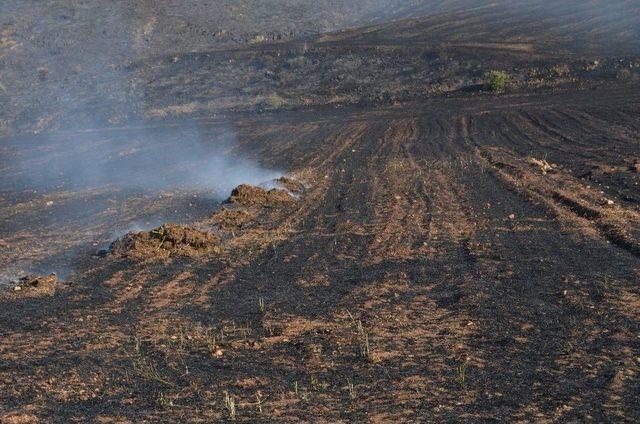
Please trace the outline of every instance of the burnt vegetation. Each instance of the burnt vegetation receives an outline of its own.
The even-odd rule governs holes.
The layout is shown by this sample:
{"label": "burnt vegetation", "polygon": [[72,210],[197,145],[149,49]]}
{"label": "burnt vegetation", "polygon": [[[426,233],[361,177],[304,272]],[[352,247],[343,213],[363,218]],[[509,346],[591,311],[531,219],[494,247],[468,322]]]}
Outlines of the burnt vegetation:
{"label": "burnt vegetation", "polygon": [[633,422],[640,420],[640,287],[640,6],[628,1],[325,1],[107,2],[91,8],[77,1],[10,1],[0,4],[0,423],[67,422]]}

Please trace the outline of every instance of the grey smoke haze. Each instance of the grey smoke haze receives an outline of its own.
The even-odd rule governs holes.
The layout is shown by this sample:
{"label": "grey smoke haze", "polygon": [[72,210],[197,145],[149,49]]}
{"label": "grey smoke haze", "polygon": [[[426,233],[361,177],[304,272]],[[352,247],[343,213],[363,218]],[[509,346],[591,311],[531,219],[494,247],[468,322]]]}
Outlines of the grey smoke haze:
{"label": "grey smoke haze", "polygon": [[[42,134],[36,137],[16,140],[0,149],[0,238],[5,240],[7,248],[0,245],[0,251],[5,257],[0,259],[0,285],[29,273],[45,274],[55,272],[64,279],[72,274],[78,257],[86,257],[93,252],[108,247],[112,241],[131,231],[149,230],[167,222],[191,222],[211,215],[234,187],[243,183],[260,184],[282,176],[281,172],[263,167],[240,152],[231,127],[219,128],[209,135],[196,125],[176,129],[160,128],[156,130],[79,132],[53,135]],[[37,248],[33,252],[22,247],[24,234],[31,234],[29,244]],[[22,206],[7,204],[3,199],[22,202]],[[42,257],[44,248],[49,253]]]}
{"label": "grey smoke haze", "polygon": [[[519,39],[522,28],[532,29],[530,37],[552,40],[573,40],[572,48],[607,39],[613,47],[622,43],[638,45],[640,38],[640,2],[620,0],[495,0],[190,0],[110,0],[0,0],[0,137],[33,130],[41,135],[8,141],[0,139],[0,195],[7,191],[35,190],[57,192],[107,186],[114,190],[156,193],[173,189],[202,191],[212,199],[223,199],[233,187],[241,183],[259,184],[282,175],[276,170],[265,168],[239,148],[232,126],[214,130],[193,124],[177,129],[153,129],[144,117],[148,109],[167,105],[147,92],[146,82],[127,70],[132,63],[143,63],[150,56],[170,57],[174,53],[227,48],[263,40],[288,39],[397,19],[476,11],[504,10],[511,23],[486,35],[490,39]],[[42,211],[48,218],[47,230],[74,220],[80,225],[105,227],[81,214],[86,206],[81,203],[67,207]],[[439,28],[436,24],[425,27],[425,39],[466,41],[464,31],[455,24]],[[145,229],[171,217],[158,215],[138,223],[130,216],[108,234],[117,235],[130,228]],[[46,131],[70,128],[98,129],[134,123],[145,130],[50,133]],[[15,214],[11,218],[33,232],[43,223]],[[176,92],[167,93],[186,105],[193,99]],[[242,92],[242,87],[231,86],[221,96]],[[590,31],[589,39],[579,39],[577,28]],[[103,219],[99,209],[85,213]],[[154,78],[153,69],[144,74]]]}
{"label": "grey smoke haze", "polygon": [[[146,97],[144,82],[140,84],[123,70],[127,64],[152,56],[168,56],[174,53],[227,48],[260,40],[287,39],[396,19],[437,15],[441,13],[465,13],[469,11],[505,10],[512,25],[487,36],[502,39],[517,37],[517,30],[531,28],[533,16],[537,35],[554,40],[573,40],[576,47],[597,41],[612,40],[612,48],[620,43],[637,45],[640,38],[640,26],[637,21],[640,6],[637,1],[613,0],[570,0],[555,2],[548,0],[326,0],[195,0],[187,2],[176,0],[135,1],[129,0],[100,1],[78,0],[2,0],[0,7],[0,82],[6,89],[0,89],[0,135],[23,130],[37,130],[67,126],[82,127],[116,124],[144,116],[145,110],[156,106],[154,98]],[[575,37],[576,28],[589,28],[590,41]],[[439,35],[459,41],[465,39],[459,28],[452,27],[457,33]]]}
{"label": "grey smoke haze", "polygon": [[[20,122],[20,127],[40,130],[52,127],[99,128],[144,119],[146,109],[155,105],[145,92],[144,81],[137,81],[126,70],[126,64],[146,56],[207,49],[223,45],[250,42],[256,34],[278,34],[292,37],[392,19],[480,9],[505,8],[523,16],[539,16],[538,21],[560,29],[565,21],[594,27],[594,34],[605,37],[613,27],[640,35],[634,17],[640,12],[638,2],[607,0],[552,2],[548,0],[442,0],[286,0],[196,0],[188,2],[177,0],[143,1],[120,0],[105,2],[81,0],[2,0],[0,4],[0,27],[3,39],[0,43],[0,81],[6,89],[0,91],[0,133],[11,130],[11,122]],[[230,131],[224,144],[203,144],[203,135],[194,127],[189,134],[171,140],[163,134],[140,134],[129,139],[110,140],[78,135],[66,140],[45,141],[33,154],[22,152],[20,180],[38,187],[113,184],[158,189],[168,185],[203,186],[225,192],[237,182],[258,182],[275,174],[237,155],[229,156],[234,147],[234,136]],[[0,183],[5,186],[19,182],[15,175]],[[40,84],[24,75],[40,75]]]}
{"label": "grey smoke haze", "polygon": [[[33,116],[35,130],[48,127],[49,120],[55,128],[80,128],[97,129],[135,120],[139,127],[144,127],[145,92],[123,69],[123,64],[146,52],[144,33],[155,30],[143,28],[146,20],[170,10],[186,8],[178,3],[117,1],[104,3],[73,0],[42,2],[11,0],[2,4],[2,21],[26,26],[27,32],[14,34],[21,49],[32,50],[30,71],[42,72],[42,87],[24,87],[11,93],[21,98],[28,97],[30,105],[25,112]],[[209,190],[215,197],[222,198],[236,185],[243,182],[255,184],[279,176],[278,172],[265,169],[235,151],[235,134],[230,126],[216,130],[216,134],[205,134],[197,124],[188,124],[177,130],[132,130],[123,135],[94,132],[42,135],[31,141],[29,148],[20,142],[14,152],[19,160],[11,164],[12,174],[0,183],[0,188],[73,189],[108,185],[127,189],[160,190],[174,187]],[[30,16],[20,23],[20,16]]]}
{"label": "grey smoke haze", "polygon": [[235,132],[230,128],[218,130],[205,141],[205,136],[197,126],[191,125],[180,129],[132,130],[121,134],[117,132],[81,132],[52,135],[42,135],[27,143],[18,143],[0,159],[0,168],[9,171],[0,183],[0,189],[74,190],[92,187],[103,187],[156,191],[175,188],[205,190],[213,197],[220,199],[226,197],[232,188],[242,183],[257,184],[282,176],[280,172],[264,168],[236,151]]}

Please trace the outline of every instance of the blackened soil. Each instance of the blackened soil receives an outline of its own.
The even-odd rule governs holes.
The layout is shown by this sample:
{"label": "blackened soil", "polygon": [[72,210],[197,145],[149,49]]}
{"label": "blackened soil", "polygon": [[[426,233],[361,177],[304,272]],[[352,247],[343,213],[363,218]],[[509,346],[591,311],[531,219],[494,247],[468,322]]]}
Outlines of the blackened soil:
{"label": "blackened soil", "polygon": [[[575,82],[531,90],[524,84],[502,94],[461,91],[451,96],[409,96],[395,104],[352,104],[339,108],[321,104],[260,114],[230,113],[224,118],[204,115],[196,121],[163,118],[145,131],[170,131],[196,123],[213,142],[231,120],[239,147],[266,167],[284,170],[305,189],[284,202],[239,202],[219,208],[213,204],[179,231],[199,231],[196,242],[212,235],[223,249],[199,254],[135,257],[79,255],[73,279],[49,296],[31,298],[6,289],[0,307],[0,411],[3,422],[391,422],[637,422],[640,418],[640,203],[640,176],[635,166],[640,157],[640,86],[632,79],[574,75]],[[468,12],[463,26],[444,19],[439,26],[421,26],[415,20],[373,30],[344,33],[320,40],[350,51],[382,41],[389,34],[421,43],[421,33],[436,32],[444,40],[471,27],[479,42],[526,33],[539,20],[535,14],[501,23],[494,33],[480,31],[495,15],[482,8]],[[539,37],[530,51],[521,46],[481,46],[495,63],[509,69],[515,58],[554,65],[563,51],[586,68],[595,66],[593,56],[603,55],[598,34],[582,31],[583,41],[558,36],[596,18]],[[18,245],[23,256],[43,236],[25,227],[41,219],[29,203],[8,194],[0,200],[6,219],[1,234],[7,252]],[[125,128],[96,130],[105,141],[136,130]],[[165,249],[160,231],[146,236],[152,249]],[[455,47],[453,38],[448,48],[465,55],[472,46]],[[141,202],[123,205],[123,212],[139,211]],[[192,249],[191,237],[179,237]]]}

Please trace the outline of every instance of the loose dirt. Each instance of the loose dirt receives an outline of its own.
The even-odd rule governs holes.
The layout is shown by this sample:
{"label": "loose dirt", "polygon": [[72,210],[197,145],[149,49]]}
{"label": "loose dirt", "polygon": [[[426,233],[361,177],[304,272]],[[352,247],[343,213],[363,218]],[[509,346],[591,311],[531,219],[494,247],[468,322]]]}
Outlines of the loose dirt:
{"label": "loose dirt", "polygon": [[59,282],[56,274],[51,274],[49,275],[29,275],[23,277],[8,286],[11,291],[12,289],[14,296],[38,297],[49,296],[53,296],[56,292]]}
{"label": "loose dirt", "polygon": [[174,255],[187,256],[210,254],[221,254],[220,237],[183,225],[165,224],[152,230],[128,234],[113,243],[110,248],[111,253],[117,255],[142,258],[165,257]]}
{"label": "loose dirt", "polygon": [[[36,194],[9,188],[0,192],[0,263],[52,254],[52,239],[80,240],[86,229],[74,216],[63,229],[50,227],[51,213],[84,210],[101,200],[109,206],[95,212],[133,218],[146,211],[197,211],[186,225],[165,224],[154,230],[130,233],[115,243],[110,255],[92,258],[93,244],[79,246],[69,284],[44,297],[20,296],[7,286],[0,302],[0,421],[79,422],[471,422],[640,422],[640,173],[636,172],[640,140],[640,87],[632,75],[637,74],[639,13],[599,16],[593,8],[602,2],[535,2],[532,13],[518,14],[527,5],[500,2],[305,39],[148,58],[130,66],[146,83],[149,108],[187,111],[189,120],[165,116],[147,124],[93,129],[96,137],[112,144],[145,131],[150,140],[199,128],[208,143],[225,145],[224,130],[233,126],[237,149],[292,177],[271,190],[242,184],[223,206],[183,195],[180,202],[120,195],[113,204],[96,192]],[[514,80],[504,93],[490,93],[474,85],[491,69],[508,70]],[[83,131],[39,135],[28,133],[2,141],[27,148],[40,138],[82,137]],[[15,153],[0,168],[2,182],[13,181]],[[606,2],[612,11],[635,12],[632,2]],[[241,87],[217,103],[219,83]],[[258,112],[246,107],[252,100],[273,105]],[[230,103],[224,115],[213,116],[211,109]],[[140,149],[158,148],[151,140]],[[625,68],[630,78],[615,76]]]}
{"label": "loose dirt", "polygon": [[240,185],[233,190],[229,199],[230,203],[247,206],[260,205],[258,206],[269,207],[284,202],[288,202],[293,200],[292,196],[284,190],[279,189],[275,189],[266,190],[262,188],[248,185]]}

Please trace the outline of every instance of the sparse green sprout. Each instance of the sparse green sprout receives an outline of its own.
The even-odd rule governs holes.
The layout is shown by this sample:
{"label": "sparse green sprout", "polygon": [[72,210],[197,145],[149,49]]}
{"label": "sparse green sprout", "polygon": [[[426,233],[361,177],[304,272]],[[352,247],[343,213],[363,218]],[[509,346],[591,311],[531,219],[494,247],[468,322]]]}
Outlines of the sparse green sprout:
{"label": "sparse green sprout", "polygon": [[216,352],[217,348],[216,337],[213,333],[213,329],[211,328],[206,328],[204,334],[204,338],[208,349],[212,354]]}
{"label": "sparse green sprout", "polygon": [[355,388],[353,384],[350,379],[347,379],[347,386],[349,393],[349,395],[351,399],[355,399],[356,397]]}
{"label": "sparse green sprout", "polygon": [[311,375],[310,382],[310,386],[315,389],[318,387],[319,383],[319,381],[316,375]]}
{"label": "sparse green sprout", "polygon": [[263,323],[263,328],[266,333],[269,337],[273,337],[275,334],[274,328],[273,327],[270,322],[265,322],[267,323]]}
{"label": "sparse green sprout", "polygon": [[49,74],[49,70],[47,68],[43,67],[39,67],[37,70],[38,76],[41,81],[45,81],[47,78]]}
{"label": "sparse green sprout", "polygon": [[369,336],[368,334],[363,332],[361,335],[362,336],[362,340],[360,346],[360,353],[363,358],[370,358],[371,356],[371,350],[369,340]]}
{"label": "sparse green sprout", "polygon": [[265,312],[265,301],[263,296],[260,296],[258,300],[258,304],[260,312],[263,313]]}
{"label": "sparse green sprout", "polygon": [[356,320],[348,310],[347,313],[351,319],[357,333],[359,344],[359,353],[361,357],[367,359],[371,359],[371,355],[372,353],[369,340],[369,334],[365,329],[363,324],[361,320]]}
{"label": "sparse green sprout", "polygon": [[236,403],[234,397],[229,395],[228,391],[224,391],[224,405],[227,410],[229,417],[231,420],[235,420],[236,414]]}
{"label": "sparse green sprout", "polygon": [[258,410],[258,411],[261,415],[263,411],[262,407],[263,399],[261,393],[258,391],[256,394],[256,406]]}
{"label": "sparse green sprout", "polygon": [[136,355],[139,355],[141,351],[142,341],[138,336],[135,336],[134,339],[134,350]]}
{"label": "sparse green sprout", "polygon": [[461,386],[465,391],[466,389],[466,373],[469,363],[467,359],[463,364],[458,367],[458,381]]}
{"label": "sparse green sprout", "polygon": [[156,364],[150,359],[143,357],[135,357],[132,362],[134,374],[145,380],[151,381],[155,381],[169,387],[175,387],[175,384],[168,378],[162,375],[158,369]]}
{"label": "sparse green sprout", "polygon": [[494,70],[487,73],[485,77],[487,86],[489,87],[491,91],[498,92],[504,91],[505,88],[510,79],[509,75],[505,71]]}
{"label": "sparse green sprout", "polygon": [[160,393],[158,396],[157,400],[159,405],[165,408],[169,408],[174,406],[173,402],[170,396],[164,393]]}

